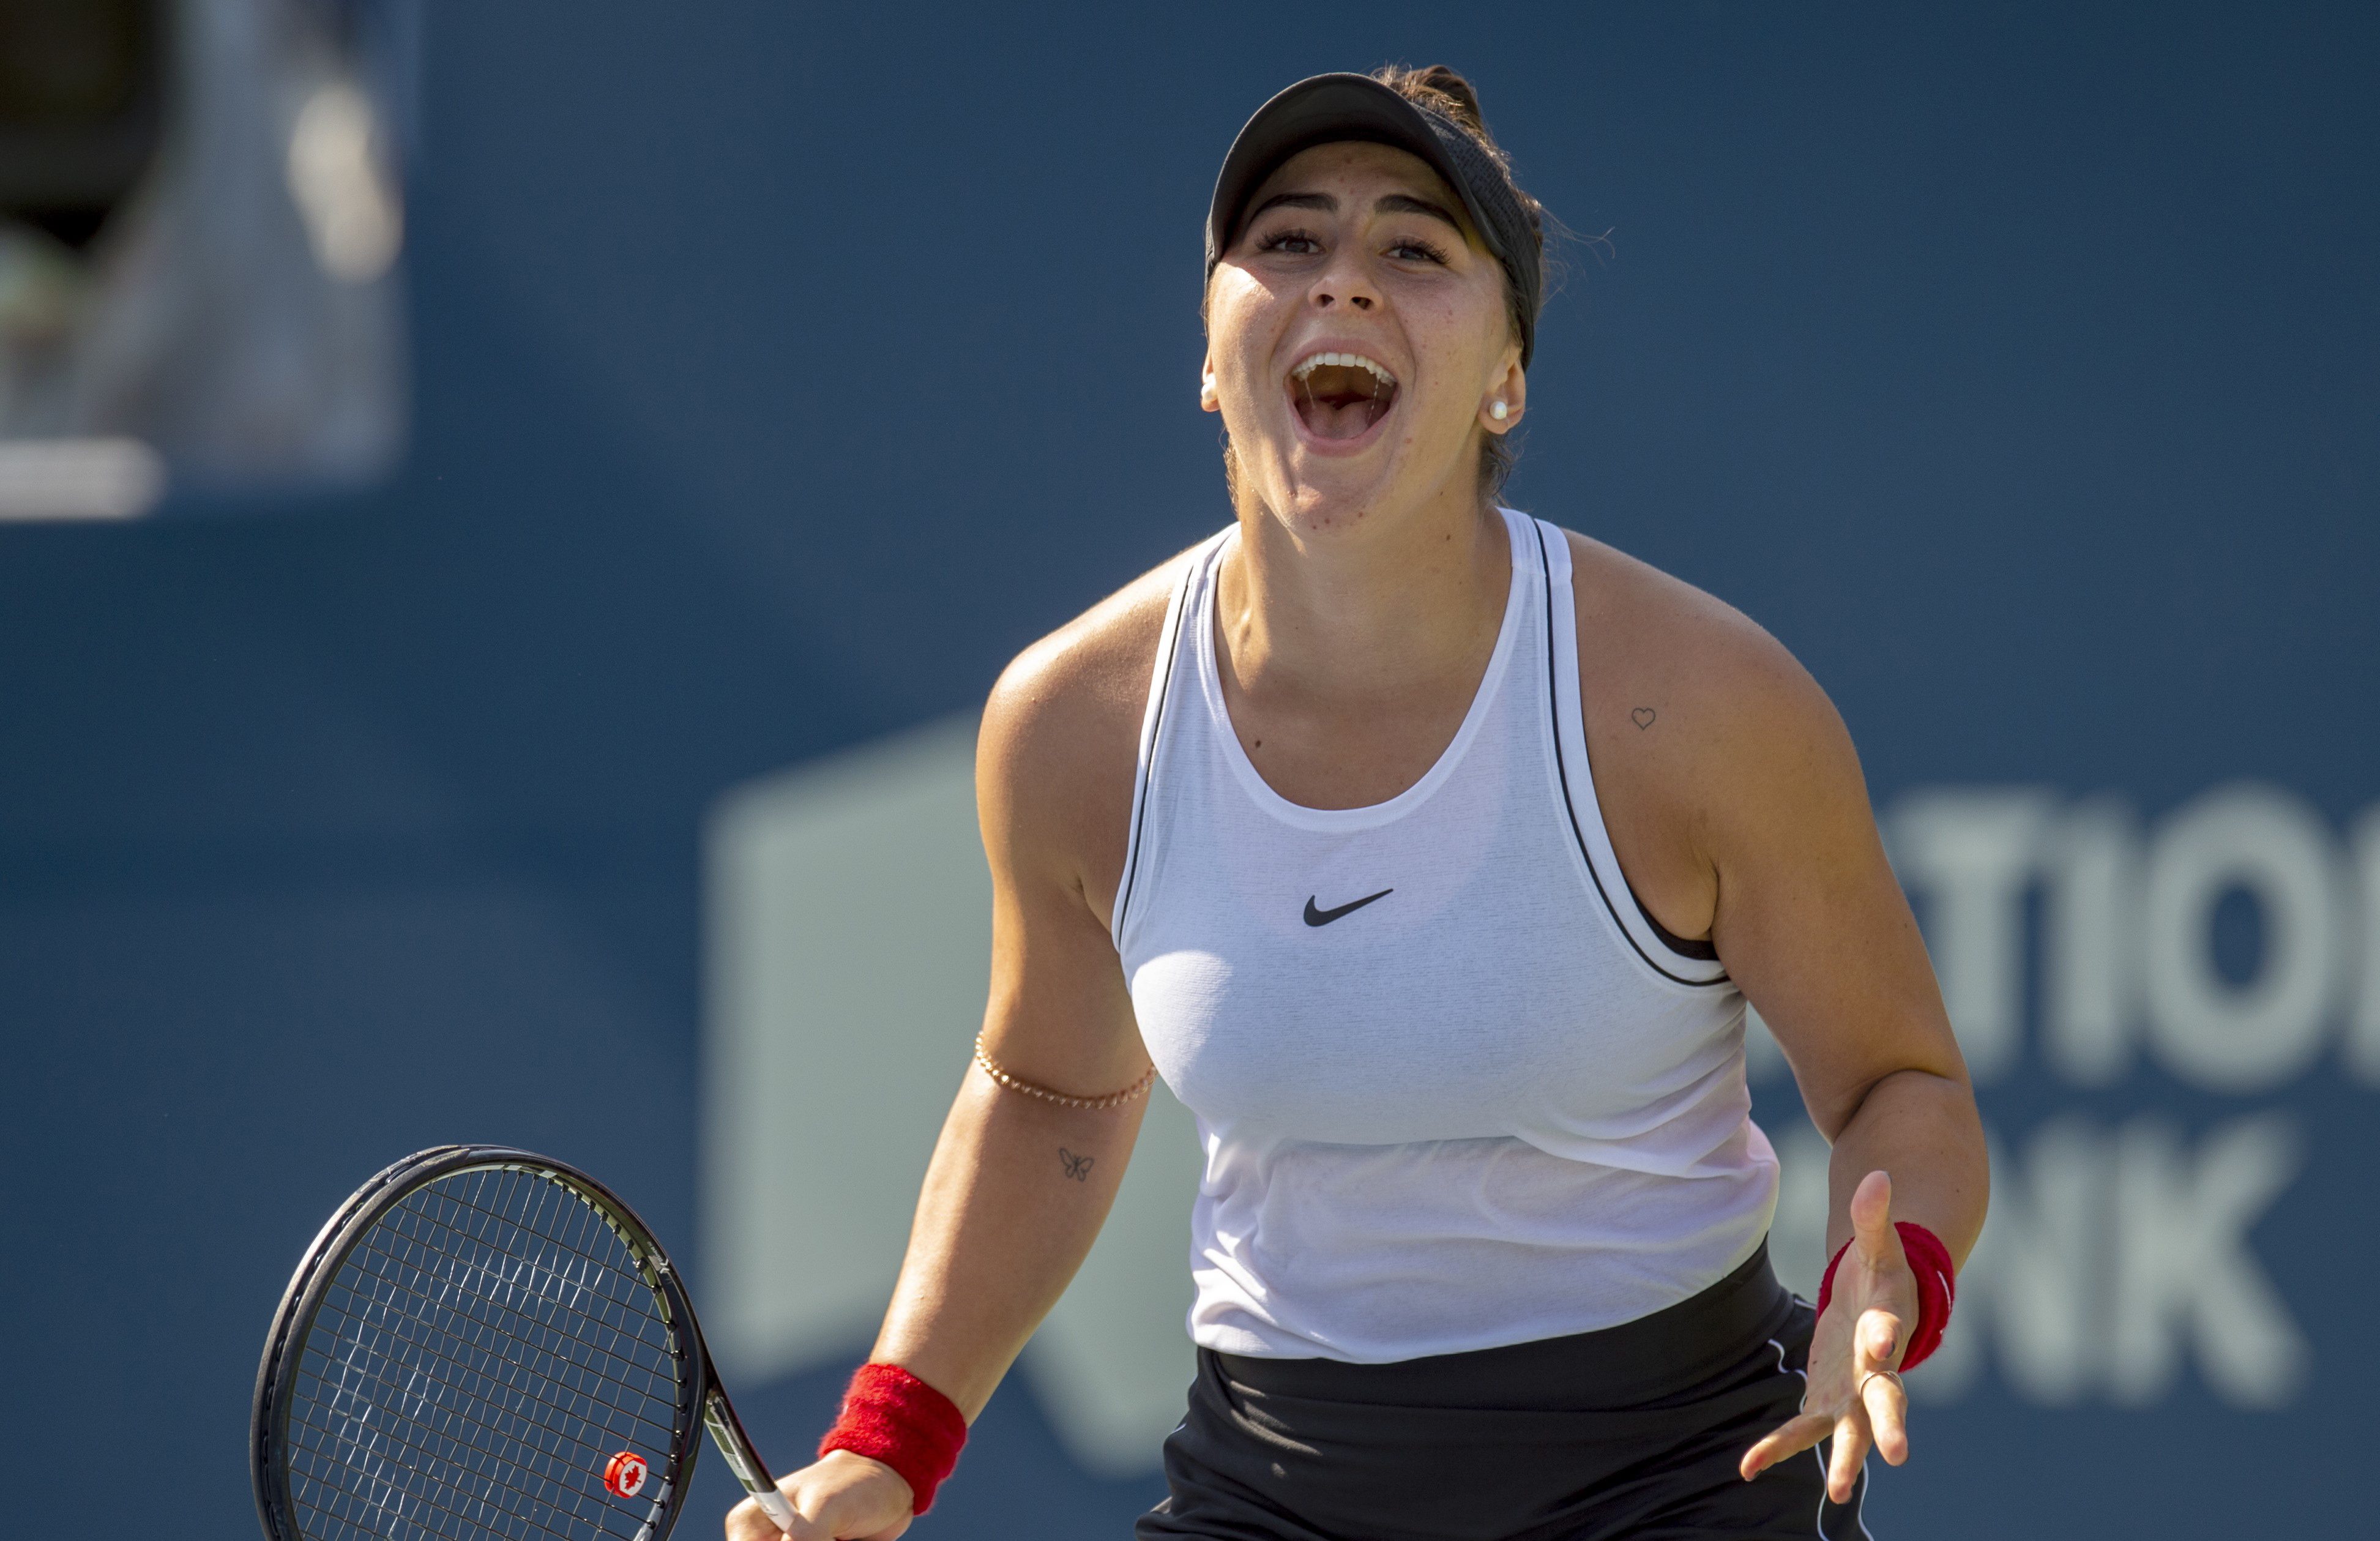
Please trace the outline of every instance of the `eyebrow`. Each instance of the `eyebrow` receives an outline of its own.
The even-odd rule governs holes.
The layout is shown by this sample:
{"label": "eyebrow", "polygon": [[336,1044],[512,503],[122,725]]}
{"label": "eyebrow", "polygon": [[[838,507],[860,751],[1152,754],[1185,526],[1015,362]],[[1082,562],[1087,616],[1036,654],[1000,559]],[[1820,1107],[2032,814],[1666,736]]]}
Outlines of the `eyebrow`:
{"label": "eyebrow", "polygon": [[1269,199],[1249,212],[1245,223],[1251,224],[1264,213],[1277,207],[1303,208],[1336,212],[1339,201],[1331,195],[1314,192],[1284,192]]}
{"label": "eyebrow", "polygon": [[[1454,214],[1439,204],[1406,194],[1391,193],[1381,196],[1373,208],[1376,213],[1412,213],[1438,219],[1460,233],[1463,227]],[[1310,209],[1336,213],[1340,203],[1334,196],[1318,192],[1284,192],[1269,199],[1249,212],[1245,224],[1251,224],[1267,212],[1278,207]]]}
{"label": "eyebrow", "polygon": [[1418,214],[1440,220],[1460,233],[1463,225],[1451,212],[1434,202],[1403,194],[1390,194],[1382,197],[1375,205],[1375,212],[1402,212]]}

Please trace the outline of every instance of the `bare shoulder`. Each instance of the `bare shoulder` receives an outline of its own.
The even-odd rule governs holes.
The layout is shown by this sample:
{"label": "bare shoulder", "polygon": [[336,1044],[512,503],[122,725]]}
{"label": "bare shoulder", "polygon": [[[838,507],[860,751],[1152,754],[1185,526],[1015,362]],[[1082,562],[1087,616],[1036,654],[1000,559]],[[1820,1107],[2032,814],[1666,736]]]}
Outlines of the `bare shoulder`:
{"label": "bare shoulder", "polygon": [[1585,535],[1566,531],[1573,558],[1578,620],[1583,659],[1608,661],[1616,670],[1605,681],[1656,692],[1662,700],[1629,701],[1623,707],[1633,727],[1645,721],[1638,708],[1650,705],[1658,723],[1666,700],[1671,727],[1693,728],[1697,735],[1773,727],[1840,725],[1831,703],[1813,677],[1781,643],[1741,611],[1682,579]]}
{"label": "bare shoulder", "polygon": [[978,790],[986,839],[996,867],[1039,870],[1078,888],[1103,919],[1123,865],[1141,723],[1167,607],[1185,557],[1176,557],[1139,577],[1022,651],[1004,670],[987,701],[978,746]]}
{"label": "bare shoulder", "polygon": [[1573,560],[1583,706],[1596,788],[1623,866],[1644,902],[1674,928],[1663,900],[1696,937],[1707,933],[1718,868],[1731,848],[1820,811],[1865,819],[1864,786],[1847,730],[1826,692],[1783,645],[1742,612],[1694,586],[1593,539],[1567,531]]}

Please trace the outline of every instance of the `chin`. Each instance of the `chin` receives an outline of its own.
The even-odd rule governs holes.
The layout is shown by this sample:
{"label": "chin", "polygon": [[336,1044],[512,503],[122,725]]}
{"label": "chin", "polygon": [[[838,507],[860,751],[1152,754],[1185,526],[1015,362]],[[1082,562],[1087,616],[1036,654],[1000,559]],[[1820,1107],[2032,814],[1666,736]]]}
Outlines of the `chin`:
{"label": "chin", "polygon": [[1348,534],[1376,521],[1381,512],[1391,479],[1384,475],[1352,477],[1342,474],[1351,467],[1333,466],[1318,476],[1293,476],[1277,500],[1268,499],[1266,505],[1284,527],[1300,536],[1325,540]]}

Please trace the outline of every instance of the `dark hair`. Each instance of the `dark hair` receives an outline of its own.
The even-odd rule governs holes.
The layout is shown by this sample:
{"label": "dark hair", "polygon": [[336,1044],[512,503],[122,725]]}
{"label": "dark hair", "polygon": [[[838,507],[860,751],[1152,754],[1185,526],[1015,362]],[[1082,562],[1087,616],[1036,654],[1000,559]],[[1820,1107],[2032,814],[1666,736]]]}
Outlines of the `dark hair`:
{"label": "dark hair", "polygon": [[[1442,64],[1417,68],[1386,64],[1370,74],[1411,103],[1444,118],[1464,132],[1501,169],[1528,215],[1538,238],[1535,256],[1541,276],[1540,291],[1550,294],[1557,275],[1546,253],[1544,237],[1550,220],[1543,205],[1513,178],[1509,157],[1487,127],[1476,89],[1462,75]],[[1521,449],[1512,434],[1483,433],[1478,489],[1484,500],[1498,499]],[[1526,319],[1520,312],[1525,300],[1509,281],[1504,285],[1512,335],[1524,336]]]}

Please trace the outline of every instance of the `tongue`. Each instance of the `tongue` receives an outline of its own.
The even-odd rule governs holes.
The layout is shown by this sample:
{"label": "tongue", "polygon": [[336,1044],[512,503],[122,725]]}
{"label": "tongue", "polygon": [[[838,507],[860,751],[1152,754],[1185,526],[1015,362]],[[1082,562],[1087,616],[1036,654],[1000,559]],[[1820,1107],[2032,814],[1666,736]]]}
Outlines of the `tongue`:
{"label": "tongue", "polygon": [[1300,404],[1300,416],[1316,437],[1333,440],[1352,439],[1362,435],[1372,424],[1376,418],[1373,401],[1366,397],[1308,401]]}
{"label": "tongue", "polygon": [[1365,430],[1388,416],[1388,406],[1397,399],[1397,389],[1366,370],[1351,370],[1343,364],[1325,364],[1301,379],[1290,380],[1290,398],[1297,406],[1297,416],[1316,438],[1362,438]]}

